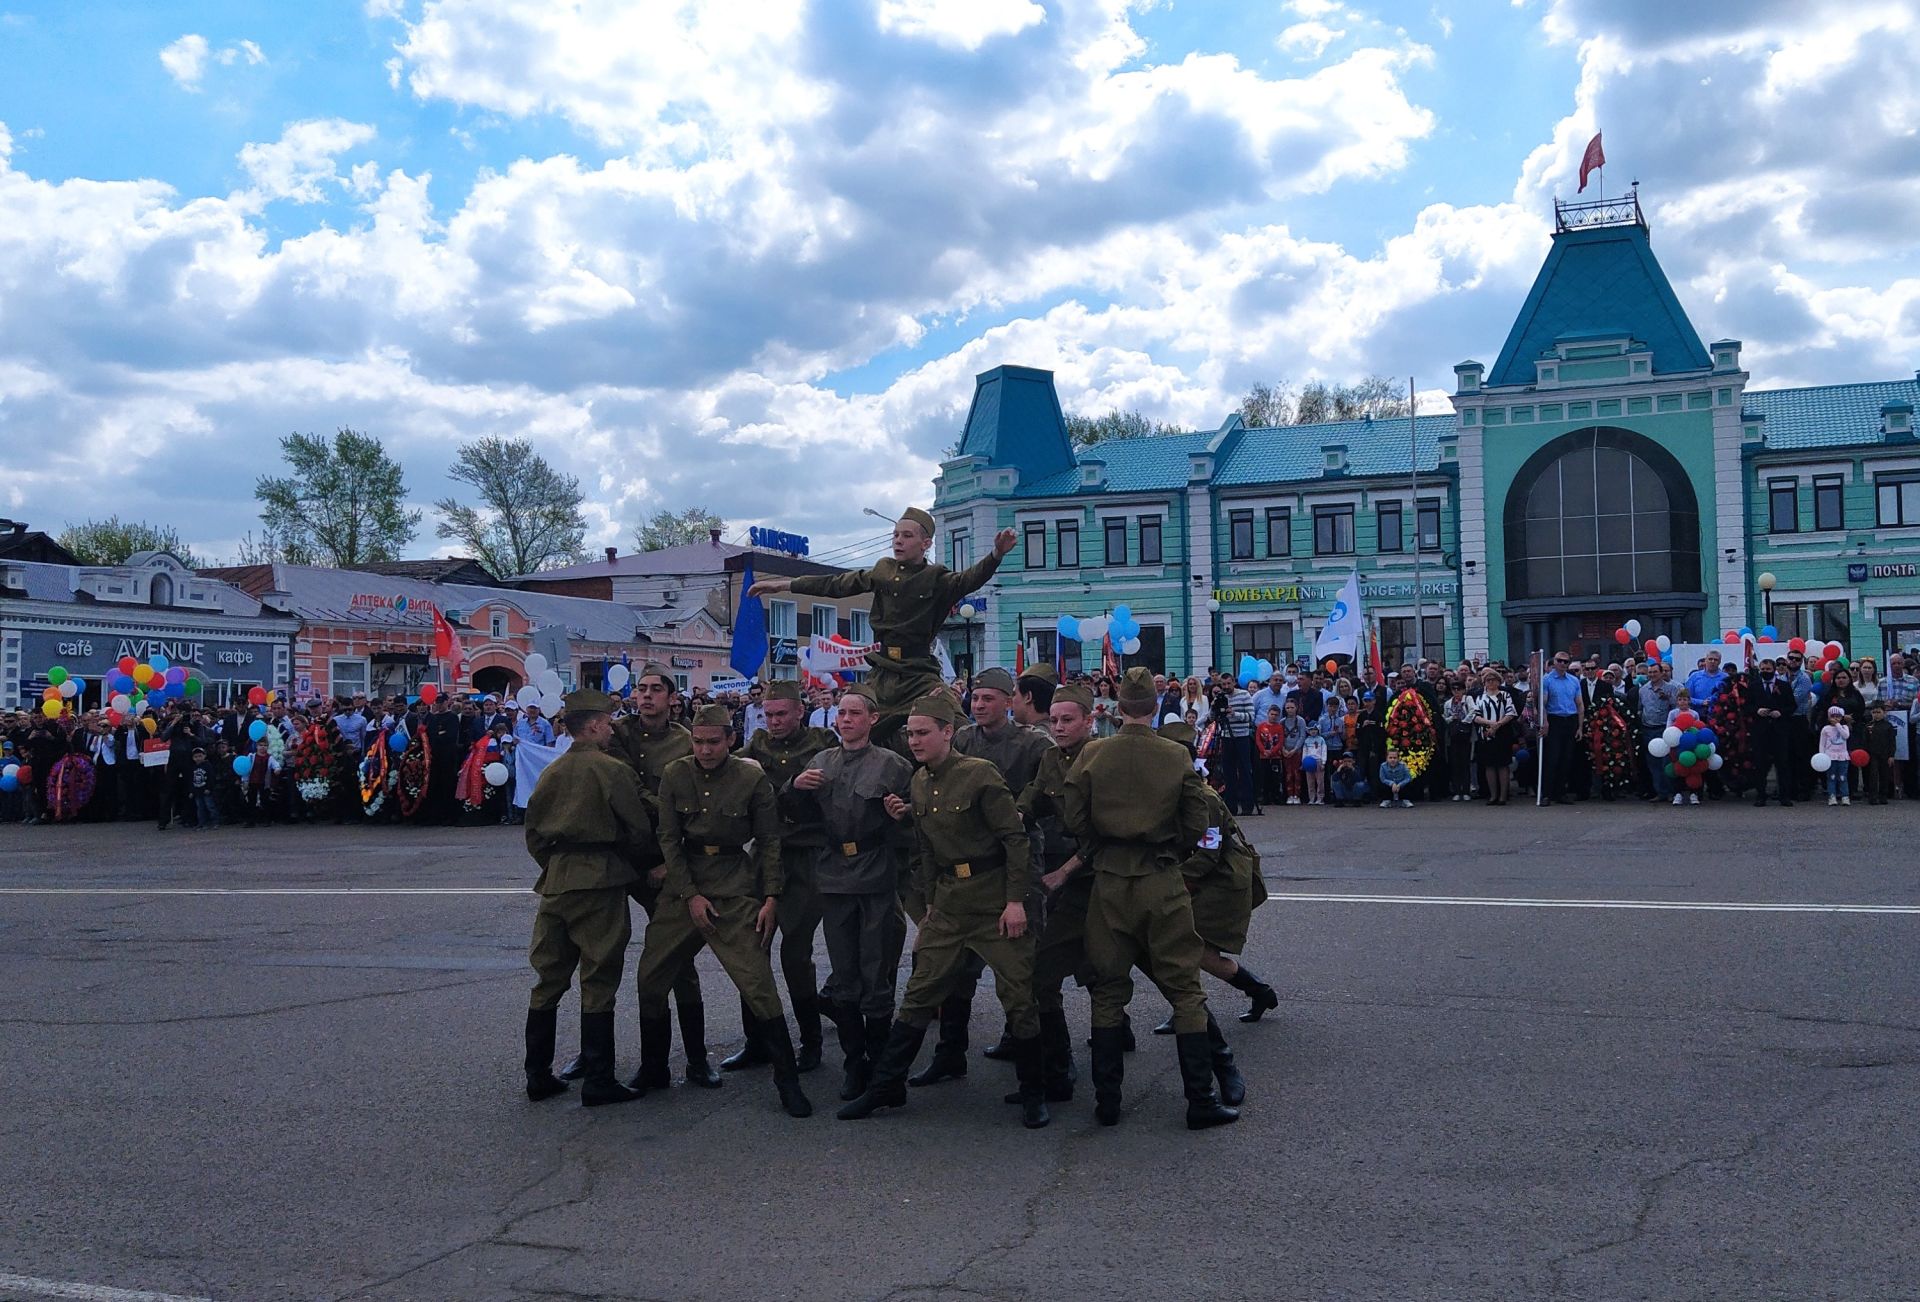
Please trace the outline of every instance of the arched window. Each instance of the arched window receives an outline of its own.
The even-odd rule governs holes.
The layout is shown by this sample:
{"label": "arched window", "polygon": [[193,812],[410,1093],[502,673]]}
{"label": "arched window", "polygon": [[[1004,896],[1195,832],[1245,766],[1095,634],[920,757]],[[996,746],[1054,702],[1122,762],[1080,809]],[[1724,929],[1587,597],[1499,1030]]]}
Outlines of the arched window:
{"label": "arched window", "polygon": [[1701,591],[1698,506],[1687,474],[1668,451],[1643,436],[1610,426],[1572,432],[1540,449],[1517,475],[1506,502],[1507,594],[1510,599],[1569,598]]}
{"label": "arched window", "polygon": [[173,579],[165,574],[155,574],[150,578],[149,593],[149,603],[157,607],[167,607],[173,605]]}

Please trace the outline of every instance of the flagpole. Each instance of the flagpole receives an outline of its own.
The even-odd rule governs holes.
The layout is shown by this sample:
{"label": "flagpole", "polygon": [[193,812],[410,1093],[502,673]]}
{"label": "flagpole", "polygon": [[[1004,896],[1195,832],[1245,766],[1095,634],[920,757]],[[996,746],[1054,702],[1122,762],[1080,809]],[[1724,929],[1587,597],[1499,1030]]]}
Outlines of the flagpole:
{"label": "flagpole", "polygon": [[1420,510],[1418,480],[1418,454],[1416,404],[1414,378],[1409,377],[1409,427],[1411,456],[1410,465],[1410,480],[1415,520],[1414,539],[1414,564],[1415,610],[1417,661],[1425,659],[1424,627],[1421,579],[1420,536]]}

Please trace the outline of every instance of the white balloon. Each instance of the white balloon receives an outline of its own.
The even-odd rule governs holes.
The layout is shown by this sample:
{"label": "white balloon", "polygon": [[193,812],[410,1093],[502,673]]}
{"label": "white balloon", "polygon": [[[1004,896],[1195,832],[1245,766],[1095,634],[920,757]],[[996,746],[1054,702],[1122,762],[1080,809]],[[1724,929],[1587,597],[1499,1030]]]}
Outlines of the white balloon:
{"label": "white balloon", "polygon": [[1109,620],[1103,616],[1094,616],[1079,621],[1079,637],[1082,642],[1098,644],[1104,639],[1108,630]]}
{"label": "white balloon", "polygon": [[556,670],[548,669],[538,674],[534,681],[543,696],[557,695],[561,693],[563,685],[560,677]]}
{"label": "white balloon", "polygon": [[79,688],[77,683],[72,678],[68,678],[58,685],[59,694],[63,698],[70,699],[77,695]]}
{"label": "white balloon", "polygon": [[528,655],[525,659],[525,670],[529,678],[536,678],[549,668],[549,662],[543,654],[536,652]]}
{"label": "white balloon", "polygon": [[1817,753],[1811,757],[1811,768],[1818,773],[1825,773],[1832,767],[1833,761],[1831,757],[1823,753]]}
{"label": "white balloon", "polygon": [[8,763],[4,767],[0,767],[0,776],[16,776],[18,771],[19,765],[16,763]]}
{"label": "white balloon", "polygon": [[1632,639],[1638,639],[1642,631],[1642,623],[1636,619],[1629,619],[1624,626]]}
{"label": "white balloon", "polygon": [[1717,753],[1709,755],[1708,766],[1710,770],[1718,770],[1722,768],[1724,761],[1723,757]]}
{"label": "white balloon", "polygon": [[1676,726],[1669,726],[1664,731],[1662,735],[1670,748],[1678,746],[1683,738],[1682,730]]}
{"label": "white balloon", "polygon": [[115,694],[109,703],[111,709],[121,713],[126,713],[131,709],[132,703],[130,698],[124,694]]}
{"label": "white balloon", "polygon": [[149,701],[144,698],[135,704],[134,711],[137,716],[143,716],[148,713],[150,706]]}
{"label": "white balloon", "polygon": [[630,680],[631,672],[625,664],[614,664],[607,669],[606,680],[609,688],[617,691],[625,687]]}
{"label": "white balloon", "polygon": [[522,686],[515,694],[515,700],[523,708],[539,705],[541,693],[537,687],[528,684]]}
{"label": "white balloon", "polygon": [[550,716],[557,716],[564,712],[564,699],[557,693],[543,695],[539,704],[543,714]]}
{"label": "white balloon", "polygon": [[491,786],[499,786],[505,784],[509,776],[508,769],[504,763],[496,761],[486,765],[483,771],[486,782]]}
{"label": "white balloon", "polygon": [[1142,645],[1140,638],[1134,637],[1126,640],[1120,648],[1122,653],[1128,655],[1138,654]]}
{"label": "white balloon", "polygon": [[1670,651],[1672,646],[1671,639],[1665,635],[1660,635],[1656,640],[1656,647],[1662,652]]}
{"label": "white balloon", "polygon": [[1653,737],[1647,744],[1648,753],[1655,758],[1664,758],[1671,752],[1671,744],[1663,737]]}

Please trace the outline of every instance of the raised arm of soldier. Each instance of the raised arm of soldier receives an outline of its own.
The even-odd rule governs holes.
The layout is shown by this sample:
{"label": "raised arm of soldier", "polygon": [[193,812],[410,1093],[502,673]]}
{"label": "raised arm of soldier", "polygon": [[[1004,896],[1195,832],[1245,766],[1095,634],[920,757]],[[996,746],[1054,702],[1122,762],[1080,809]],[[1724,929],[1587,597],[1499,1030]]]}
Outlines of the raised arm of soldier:
{"label": "raised arm of soldier", "polygon": [[[892,538],[893,559],[902,565],[915,566],[924,563],[932,542],[932,529],[914,517],[925,517],[925,512],[910,511],[895,523]],[[992,555],[948,579],[950,590],[961,596],[976,590],[994,576],[1000,561],[1017,546],[1018,536],[1012,528],[1005,528],[996,533]],[[844,571],[832,576],[810,576],[806,585],[806,594],[838,599],[874,591],[874,574],[871,568]],[[794,590],[794,580],[790,578],[769,577],[757,579],[747,595],[758,597],[781,595]]]}

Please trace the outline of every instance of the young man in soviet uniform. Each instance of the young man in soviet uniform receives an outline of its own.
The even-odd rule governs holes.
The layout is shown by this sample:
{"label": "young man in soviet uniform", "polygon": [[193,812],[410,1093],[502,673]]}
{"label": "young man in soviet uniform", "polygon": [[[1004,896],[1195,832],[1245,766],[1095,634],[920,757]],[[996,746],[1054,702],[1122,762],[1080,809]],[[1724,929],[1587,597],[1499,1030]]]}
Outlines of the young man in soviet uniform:
{"label": "young man in soviet uniform", "polygon": [[1191,1130],[1237,1121],[1238,1112],[1221,1104],[1215,1091],[1206,1003],[1199,981],[1202,949],[1180,865],[1209,828],[1205,788],[1185,747],[1156,735],[1149,723],[1158,700],[1150,672],[1137,666],[1125,674],[1117,699],[1125,724],[1116,736],[1090,742],[1069,774],[1062,803],[1066,828],[1091,855],[1096,877],[1088,911],[1086,950],[1094,974],[1092,1075],[1098,1122],[1109,1126],[1119,1122],[1124,1061],[1122,1022],[1133,988],[1131,973],[1136,966],[1148,971],[1174,1007],[1177,1049]]}
{"label": "young man in soviet uniform", "polygon": [[[667,765],[692,753],[689,730],[671,721],[671,704],[676,698],[672,671],[657,662],[648,662],[632,678],[632,694],[636,712],[617,721],[607,752],[629,764],[651,802]],[[704,1009],[697,971],[690,963],[675,985],[673,993],[686,1053],[686,1083],[705,1088],[719,1088],[722,1080],[711,1065],[706,1047]],[[638,866],[641,878],[628,891],[649,917],[656,911],[666,864],[656,841],[645,845]],[[653,1065],[654,1075],[644,1083],[648,1089],[665,1089],[671,1083],[664,1052]],[[578,1070],[577,1060],[561,1073],[563,1079],[574,1079]]]}
{"label": "young man in soviet uniform", "polygon": [[708,705],[695,712],[691,734],[693,754],[666,766],[658,794],[661,846],[667,868],[657,907],[647,927],[637,973],[642,1065],[636,1084],[662,1072],[671,1034],[666,1009],[669,990],[703,945],[711,948],[738,989],[750,1015],[747,1034],[759,1039],[772,1064],[775,1084],[784,1109],[793,1117],[811,1116],[811,1105],[801,1090],[792,1042],[764,945],[772,940],[782,888],[780,824],[773,791],[762,769],[729,753],[732,717],[723,705]]}
{"label": "young man in soviet uniform", "polygon": [[[816,809],[788,804],[781,806],[783,887],[777,911],[780,963],[799,1037],[798,1064],[802,1073],[818,1068],[822,1059],[822,1023],[813,942],[821,924],[822,907],[815,881],[816,861],[826,838]],[[822,751],[837,746],[837,736],[828,730],[808,727],[798,682],[775,679],[764,691],[765,727],[755,733],[740,753],[761,766],[777,795]],[[764,1064],[768,1061],[761,1043],[750,1035],[742,1049],[719,1064],[723,1072]],[[748,1021],[743,1001],[743,1025]]]}
{"label": "young man in soviet uniform", "polygon": [[923,767],[912,777],[910,802],[889,801],[889,811],[903,821],[911,815],[915,839],[914,862],[926,913],[920,919],[913,968],[897,1017],[874,1067],[869,1089],[839,1110],[841,1120],[863,1120],[879,1108],[904,1106],[906,1073],[969,951],[980,955],[995,973],[996,989],[1014,1034],[1023,1116],[1027,1128],[1045,1127],[1049,1120],[1041,1079],[1040,1046],[1031,989],[1034,949],[1025,911],[1030,872],[1029,841],[1006,783],[991,763],[961,755],[953,749],[953,731],[960,715],[944,693],[911,705],[906,730],[907,743]]}
{"label": "young man in soviet uniform", "polygon": [[615,1075],[615,1003],[631,929],[627,890],[641,878],[636,864],[655,839],[653,818],[637,779],[628,767],[605,752],[612,733],[613,699],[598,691],[584,690],[566,695],[564,723],[573,745],[542,772],[529,801],[524,824],[527,848],[540,868],[530,957],[537,979],[530,998],[525,1031],[527,1097],[536,1101],[563,1093],[568,1087],[552,1073],[558,1004],[578,971],[581,995],[581,1053],[582,1101],[587,1107],[629,1101],[640,1096],[620,1084]]}
{"label": "young man in soviet uniform", "polygon": [[992,553],[962,572],[926,560],[936,530],[933,516],[918,508],[909,508],[894,525],[891,555],[870,568],[826,576],[758,579],[748,595],[763,597],[785,593],[841,599],[868,592],[872,596],[870,620],[877,645],[868,657],[872,685],[883,716],[874,731],[874,743],[887,746],[904,723],[909,704],[943,687],[939,664],[931,652],[932,642],[956,602],[986,585],[1017,541],[1013,529],[1002,529],[995,537]]}
{"label": "young man in soviet uniform", "polygon": [[825,843],[817,853],[816,869],[830,969],[826,1000],[844,1054],[843,1102],[858,1098],[870,1084],[872,1064],[886,1040],[892,1020],[899,964],[907,930],[897,896],[906,835],[887,811],[887,798],[907,799],[914,766],[892,750],[870,744],[871,729],[879,714],[873,692],[863,682],[844,689],[836,722],[841,745],[819,751],[781,793],[783,809],[807,807],[824,823]]}
{"label": "young man in soviet uniform", "polygon": [[[1042,758],[1054,746],[1045,732],[1014,721],[1012,711],[1018,701],[1014,677],[1003,668],[989,667],[975,676],[970,701],[973,722],[956,730],[953,745],[960,754],[987,761],[999,770],[1010,791],[1017,797],[1033,782]],[[908,1080],[911,1086],[924,1086],[966,1076],[972,1002],[983,966],[980,956],[969,952],[939,1015],[939,1034],[929,1066]],[[984,1052],[987,1058],[1004,1061],[1013,1058],[1012,1036],[1004,1028],[1001,1040]],[[1039,910],[1039,899],[1028,900],[1030,910]]]}

